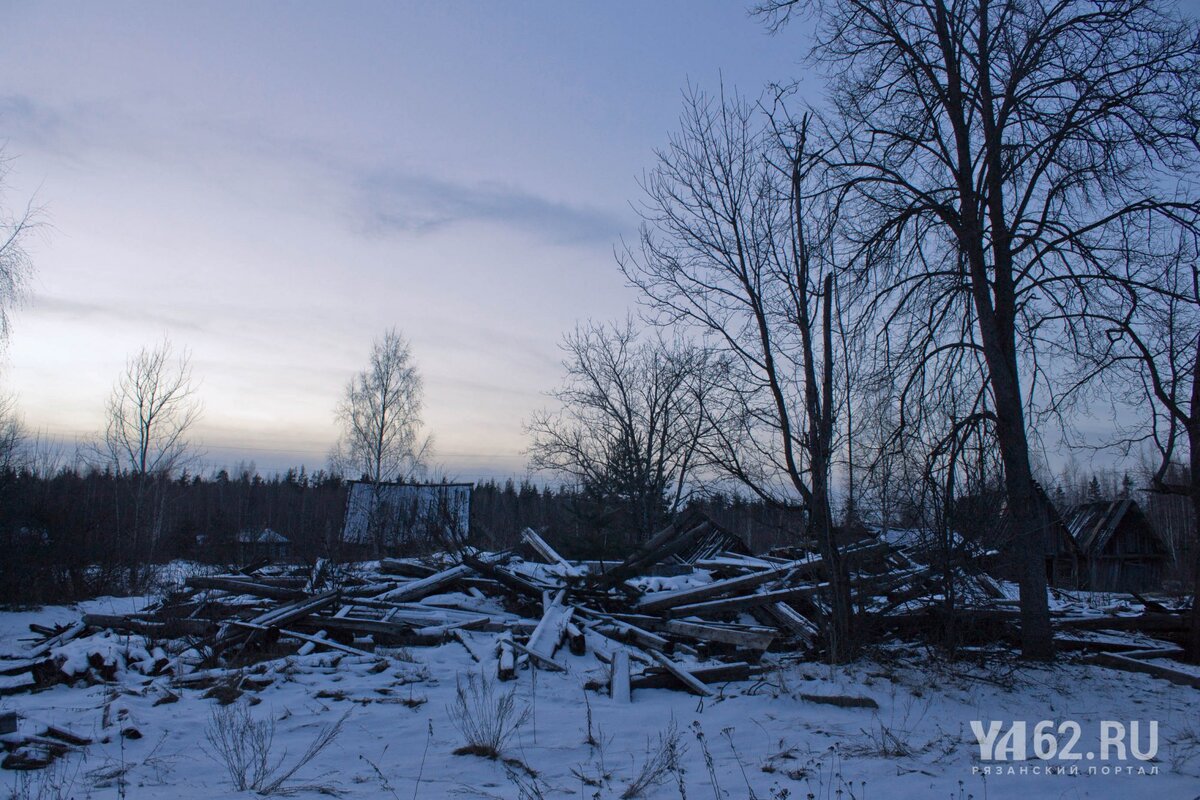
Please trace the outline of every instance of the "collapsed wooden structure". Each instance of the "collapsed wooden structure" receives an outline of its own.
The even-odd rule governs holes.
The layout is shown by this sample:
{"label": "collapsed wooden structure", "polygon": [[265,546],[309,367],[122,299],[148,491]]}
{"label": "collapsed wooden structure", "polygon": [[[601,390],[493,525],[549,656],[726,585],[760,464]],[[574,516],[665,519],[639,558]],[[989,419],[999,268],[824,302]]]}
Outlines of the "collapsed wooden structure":
{"label": "collapsed wooden structure", "polygon": [[[0,695],[28,691],[62,682],[111,680],[118,669],[133,669],[173,686],[212,686],[217,678],[259,661],[324,650],[369,658],[386,658],[393,649],[458,644],[501,681],[513,678],[524,668],[569,672],[580,665],[565,655],[593,657],[604,678],[589,676],[584,685],[628,703],[640,689],[671,688],[706,696],[716,683],[748,679],[761,671],[763,654],[776,650],[820,659],[827,616],[827,574],[820,554],[800,548],[754,557],[706,517],[692,515],[654,535],[619,562],[571,562],[534,531],[525,530],[520,549],[489,553],[465,547],[432,559],[383,559],[367,569],[348,571],[323,561],[308,568],[252,564],[228,574],[194,576],[152,609],[125,615],[88,614],[63,629],[33,629],[42,638],[20,659],[0,659]],[[991,636],[1015,635],[1016,608],[1005,588],[965,561],[937,568],[914,557],[914,546],[894,538],[869,538],[845,547],[858,626],[872,637],[917,635],[937,628],[950,612]],[[1140,631],[1168,637],[1185,629],[1183,612],[1145,601],[1140,613],[1131,605],[1121,615],[1060,611],[1057,621],[1065,648],[1093,651],[1108,667],[1148,669],[1138,652],[1175,653],[1142,643],[1123,647],[1102,631]],[[10,751],[5,767],[38,766],[40,756],[29,758],[29,743],[0,736]],[[1158,664],[1157,675],[1187,682],[1187,675]],[[956,603],[948,610],[943,588],[952,579]],[[110,646],[114,635],[126,643],[120,653]]]}

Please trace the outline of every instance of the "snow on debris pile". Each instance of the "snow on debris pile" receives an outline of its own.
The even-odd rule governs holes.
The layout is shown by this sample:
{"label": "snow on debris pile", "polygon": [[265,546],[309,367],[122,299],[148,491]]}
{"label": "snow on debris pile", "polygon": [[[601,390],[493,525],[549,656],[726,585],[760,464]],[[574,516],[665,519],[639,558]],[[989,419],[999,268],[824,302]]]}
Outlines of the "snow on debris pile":
{"label": "snow on debris pile", "polygon": [[[522,541],[523,558],[513,551],[487,552],[467,547],[425,559],[384,559],[350,568],[321,561],[311,567],[259,565],[224,574],[192,575],[153,606],[111,614],[92,603],[77,621],[48,627],[30,624],[38,640],[0,660],[0,693],[15,694],[56,684],[77,685],[142,681],[141,693],[174,703],[182,690],[195,690],[224,703],[301,668],[396,672],[398,663],[413,661],[413,648],[433,648],[427,665],[416,668],[413,682],[434,678],[442,646],[466,655],[501,682],[532,669],[560,672],[620,702],[635,701],[642,690],[664,688],[711,696],[714,685],[760,676],[768,652],[815,659],[824,655],[829,577],[823,557],[812,549],[797,548],[756,556],[734,551],[711,552],[712,528],[691,517],[656,533],[619,562],[594,565],[568,561],[540,536],[528,530]],[[945,572],[919,560],[907,547],[886,537],[847,544],[840,554],[850,573],[854,607],[874,620],[862,626],[886,637],[920,635],[945,608]],[[1113,629],[1129,634],[1183,626],[1183,612],[1134,603],[1118,617],[1057,603],[1057,623],[1070,647],[1092,651],[1110,647],[1111,640],[1069,635]],[[965,564],[954,567],[956,609],[987,637],[1011,636],[1015,613],[1005,589]],[[1164,676],[1171,669],[1156,662],[1145,669]],[[1101,662],[1126,669],[1129,657]],[[704,550],[694,564],[678,557]]]}

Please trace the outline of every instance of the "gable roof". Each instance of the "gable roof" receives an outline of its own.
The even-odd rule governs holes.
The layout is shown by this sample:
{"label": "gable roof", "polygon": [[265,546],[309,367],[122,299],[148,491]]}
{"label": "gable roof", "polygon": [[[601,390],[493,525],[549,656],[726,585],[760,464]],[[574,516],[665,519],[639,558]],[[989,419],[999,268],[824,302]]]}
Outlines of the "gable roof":
{"label": "gable roof", "polygon": [[1122,523],[1127,518],[1138,521],[1148,529],[1154,537],[1162,543],[1157,531],[1151,526],[1133,497],[1124,497],[1111,502],[1101,501],[1082,504],[1074,508],[1067,517],[1067,525],[1072,537],[1084,553],[1097,554],[1102,552]]}

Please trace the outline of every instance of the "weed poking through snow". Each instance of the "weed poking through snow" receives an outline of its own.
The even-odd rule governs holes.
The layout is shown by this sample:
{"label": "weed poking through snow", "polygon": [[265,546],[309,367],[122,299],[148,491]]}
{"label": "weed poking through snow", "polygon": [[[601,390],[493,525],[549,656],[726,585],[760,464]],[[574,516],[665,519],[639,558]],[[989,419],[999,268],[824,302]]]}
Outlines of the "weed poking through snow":
{"label": "weed poking through snow", "polygon": [[497,692],[494,683],[483,674],[469,673],[464,681],[460,678],[456,680],[456,691],[454,703],[447,708],[449,717],[464,739],[466,743],[452,752],[456,755],[477,755],[493,759],[499,758],[504,748],[529,717],[530,709],[518,710],[514,689],[504,692]]}

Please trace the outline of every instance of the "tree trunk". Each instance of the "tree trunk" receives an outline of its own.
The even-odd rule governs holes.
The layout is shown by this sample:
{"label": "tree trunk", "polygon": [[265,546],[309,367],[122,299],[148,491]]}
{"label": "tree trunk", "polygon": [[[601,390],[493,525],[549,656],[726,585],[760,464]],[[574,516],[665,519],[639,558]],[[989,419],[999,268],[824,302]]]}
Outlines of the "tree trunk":
{"label": "tree trunk", "polygon": [[1028,443],[1023,421],[1019,389],[1007,375],[992,368],[991,377],[997,417],[997,438],[1004,468],[1008,518],[1016,535],[1010,546],[1019,566],[1020,610],[1022,657],[1035,660],[1049,660],[1054,657],[1053,638],[1047,598],[1046,541],[1049,529],[1049,516],[1041,495],[1036,489],[1030,465]]}
{"label": "tree trunk", "polygon": [[1193,576],[1193,595],[1188,638],[1186,645],[1186,659],[1192,663],[1200,665],[1200,379],[1195,371],[1200,370],[1200,342],[1198,342],[1195,359],[1193,363],[1192,386],[1187,430],[1189,443],[1190,491],[1193,515],[1194,551]]}

